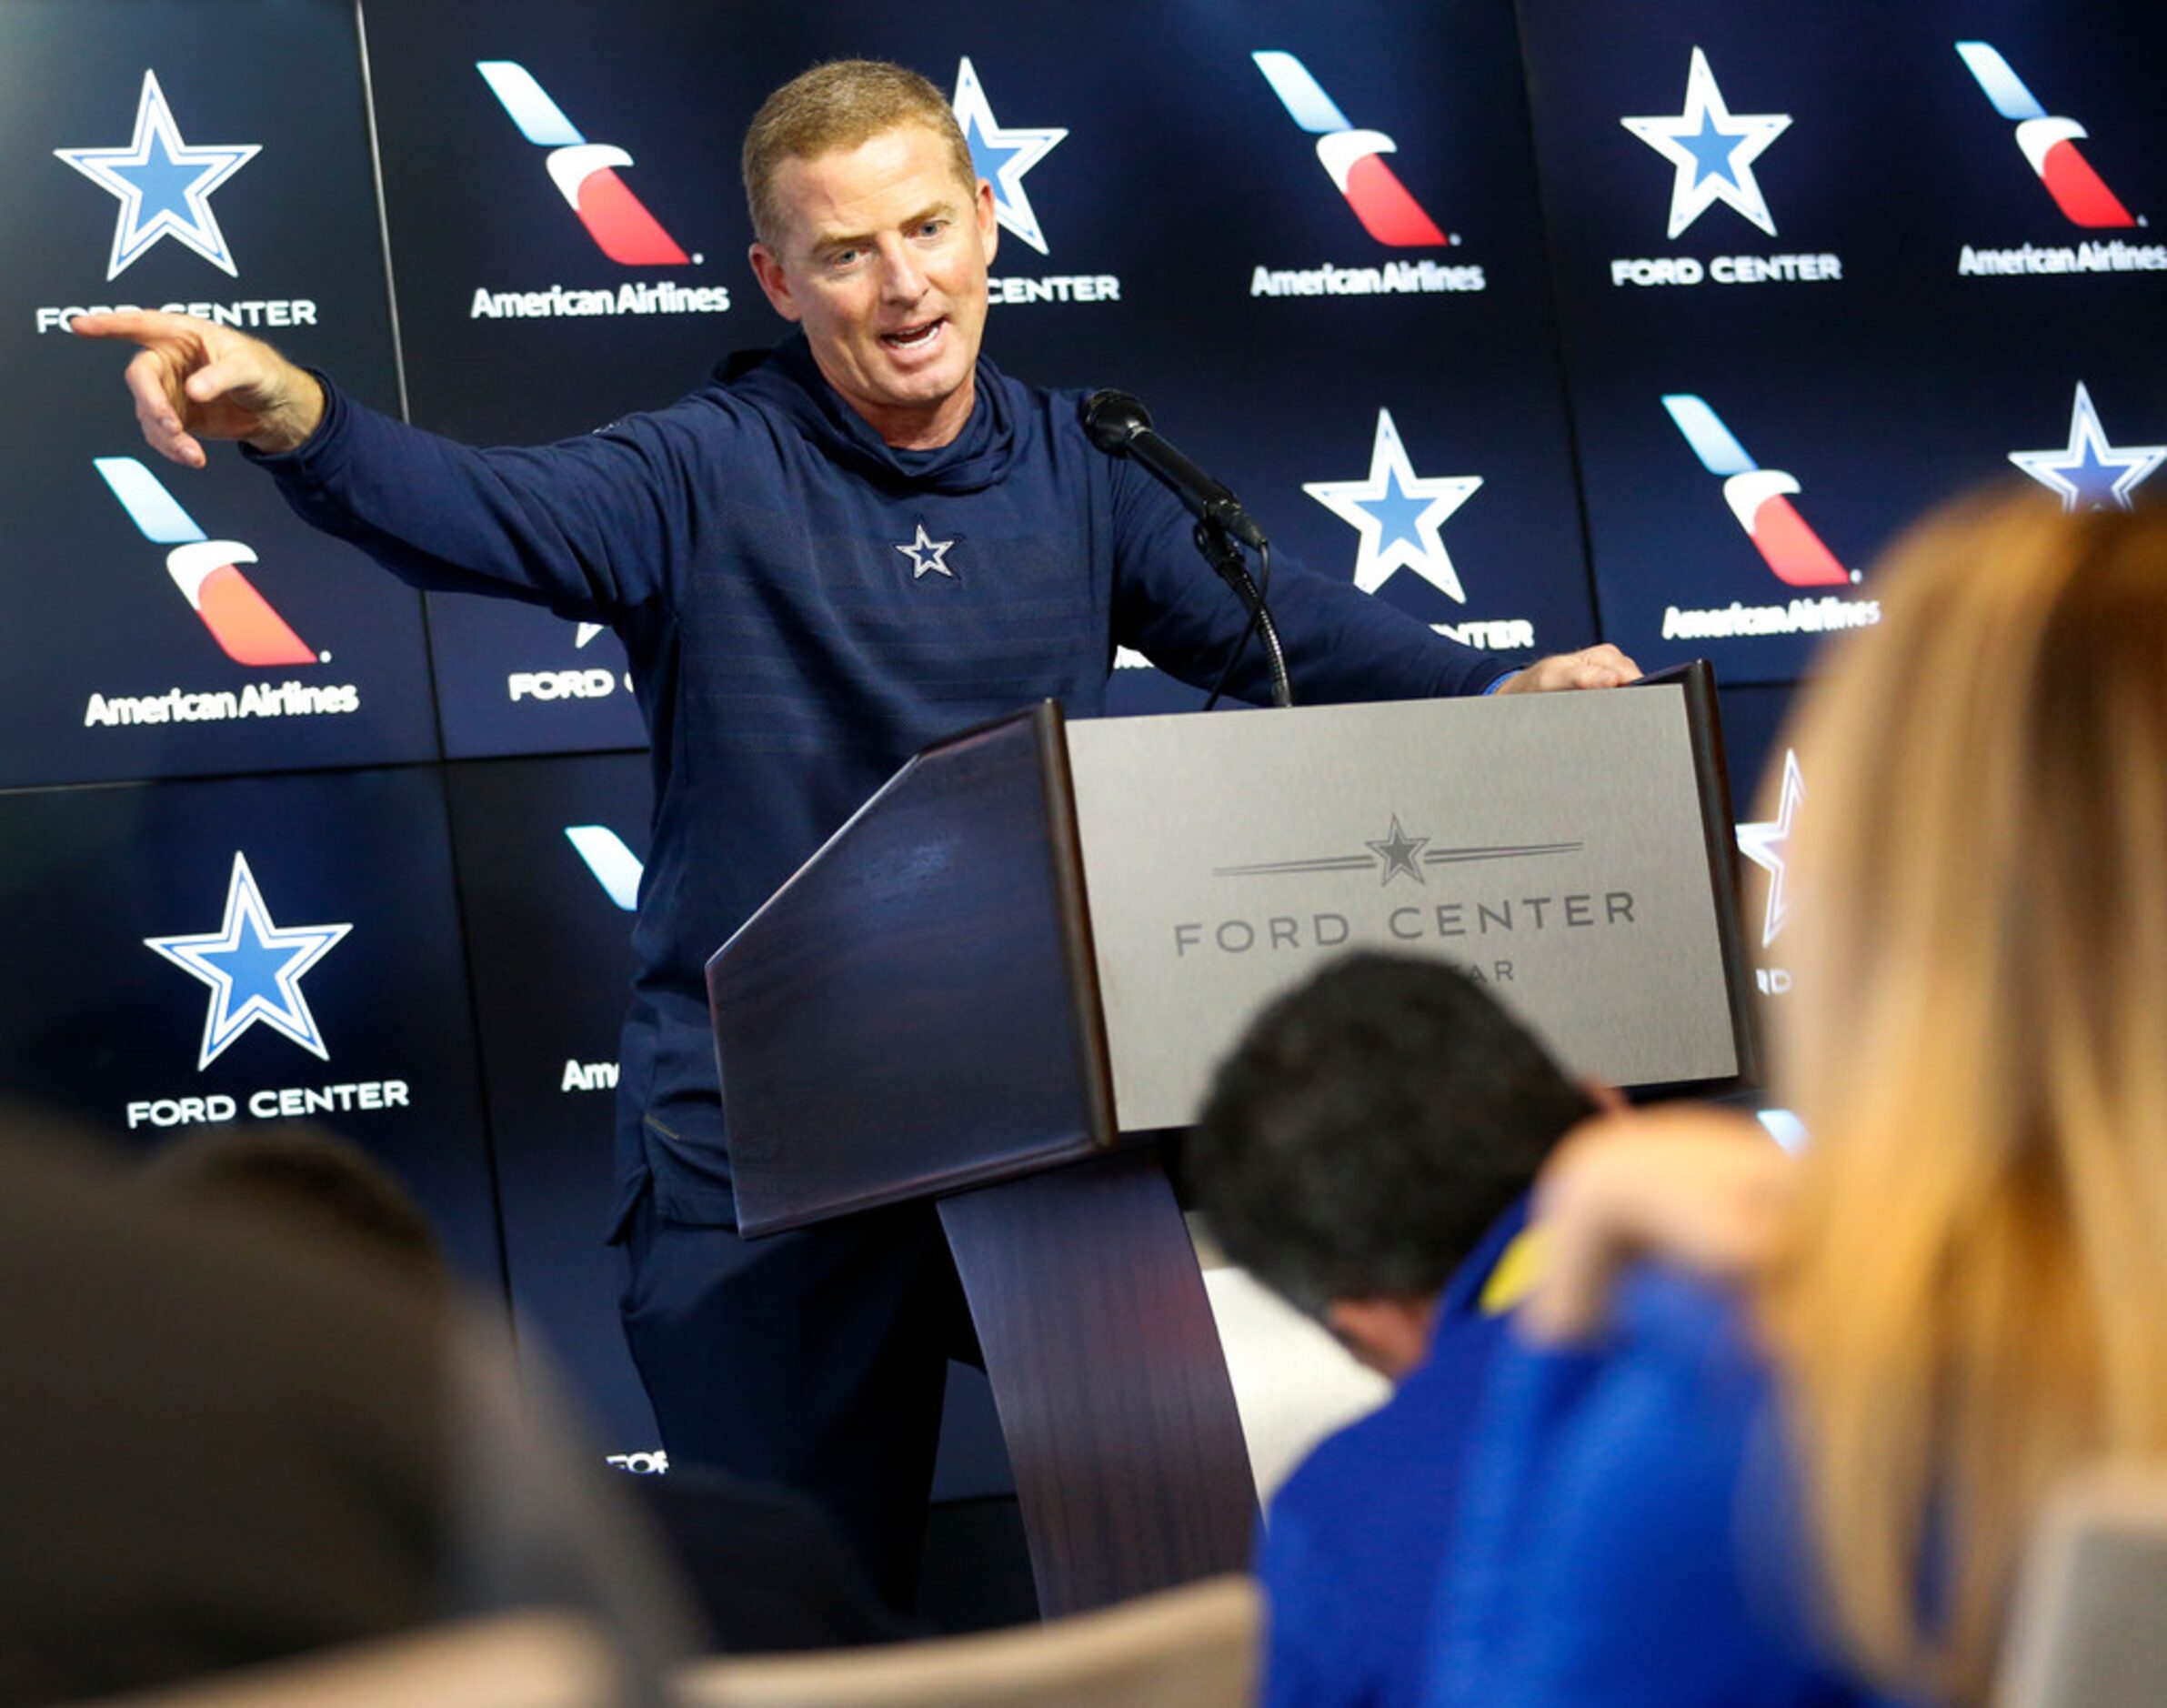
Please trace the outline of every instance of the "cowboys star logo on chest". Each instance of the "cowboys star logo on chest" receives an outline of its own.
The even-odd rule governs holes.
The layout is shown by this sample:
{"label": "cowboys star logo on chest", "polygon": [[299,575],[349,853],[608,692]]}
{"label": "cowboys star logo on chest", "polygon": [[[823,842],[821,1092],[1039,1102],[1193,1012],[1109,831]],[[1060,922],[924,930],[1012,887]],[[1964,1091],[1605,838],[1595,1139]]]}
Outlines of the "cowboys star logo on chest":
{"label": "cowboys star logo on chest", "polygon": [[893,548],[908,560],[912,582],[920,582],[930,575],[957,579],[957,571],[947,562],[948,554],[958,543],[958,538],[933,539],[922,519],[916,524],[915,537],[910,542],[896,544]]}

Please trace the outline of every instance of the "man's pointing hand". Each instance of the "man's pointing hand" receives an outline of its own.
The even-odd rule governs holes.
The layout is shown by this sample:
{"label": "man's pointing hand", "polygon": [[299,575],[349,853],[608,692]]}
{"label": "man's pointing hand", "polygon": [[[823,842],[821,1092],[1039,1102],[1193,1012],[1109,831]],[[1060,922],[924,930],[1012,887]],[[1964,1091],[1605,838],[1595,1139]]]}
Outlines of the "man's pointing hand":
{"label": "man's pointing hand", "polygon": [[146,442],[163,457],[191,467],[206,466],[203,439],[243,440],[263,452],[295,450],[313,434],[324,413],[323,389],[316,378],[258,339],[189,316],[150,311],[132,310],[76,316],[70,328],[78,337],[125,340],[142,347],[125,373]]}

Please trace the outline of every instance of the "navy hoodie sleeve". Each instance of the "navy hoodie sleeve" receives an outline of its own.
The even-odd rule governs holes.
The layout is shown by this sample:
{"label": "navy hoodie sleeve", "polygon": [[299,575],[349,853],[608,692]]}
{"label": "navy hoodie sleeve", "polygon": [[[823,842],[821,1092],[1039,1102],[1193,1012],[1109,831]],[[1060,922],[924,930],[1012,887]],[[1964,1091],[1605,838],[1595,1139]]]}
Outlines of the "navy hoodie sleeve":
{"label": "navy hoodie sleeve", "polygon": [[[1286,649],[1290,685],[1297,704],[1415,698],[1480,693],[1519,666],[1440,636],[1416,618],[1304,566],[1286,553],[1275,552],[1268,601]],[[1247,618],[1235,598],[1194,549],[1191,520],[1169,491],[1131,463],[1115,464],[1114,515],[1118,568],[1115,617],[1118,639],[1186,682],[1207,687],[1214,681]],[[1251,643],[1235,671],[1229,692],[1259,705],[1269,701],[1269,676],[1261,645]]]}
{"label": "navy hoodie sleeve", "polygon": [[[657,414],[629,417],[582,437],[532,448],[475,449],[409,427],[361,405],[325,380],[326,413],[316,434],[297,450],[276,457],[243,451],[273,474],[287,501],[306,522],[356,545],[411,584],[429,589],[503,594],[542,604],[567,618],[610,622],[637,605],[674,601],[674,577],[687,558],[687,501],[702,451],[713,455],[716,403],[696,397]],[[692,412],[707,416],[705,439],[689,430]]]}

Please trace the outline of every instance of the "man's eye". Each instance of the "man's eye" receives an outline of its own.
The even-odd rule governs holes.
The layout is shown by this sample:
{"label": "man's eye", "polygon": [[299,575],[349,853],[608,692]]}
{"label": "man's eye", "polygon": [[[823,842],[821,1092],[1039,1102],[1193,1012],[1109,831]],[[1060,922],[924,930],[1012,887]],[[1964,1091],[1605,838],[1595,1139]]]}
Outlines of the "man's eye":
{"label": "man's eye", "polygon": [[828,265],[835,268],[846,268],[856,264],[863,253],[856,247],[832,251],[828,257]]}
{"label": "man's eye", "polygon": [[918,235],[923,237],[930,237],[938,236],[948,229],[949,223],[946,218],[925,220],[918,228]]}

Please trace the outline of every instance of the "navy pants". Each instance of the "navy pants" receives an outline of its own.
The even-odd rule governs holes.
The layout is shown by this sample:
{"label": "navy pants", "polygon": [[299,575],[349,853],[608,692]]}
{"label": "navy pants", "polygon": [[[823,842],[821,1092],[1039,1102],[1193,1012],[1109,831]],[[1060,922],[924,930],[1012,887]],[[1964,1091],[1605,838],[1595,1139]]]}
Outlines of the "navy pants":
{"label": "navy pants", "polygon": [[624,1228],[625,1284],[619,1301],[627,1339],[673,1466],[704,1466],[803,1491],[826,1506],[886,1600],[908,1613],[914,1596],[949,1357],[976,1359],[975,1336],[936,1211],[926,1203],[875,1211],[755,1241],[727,1227],[675,1221],[658,1213],[649,1189]]}

